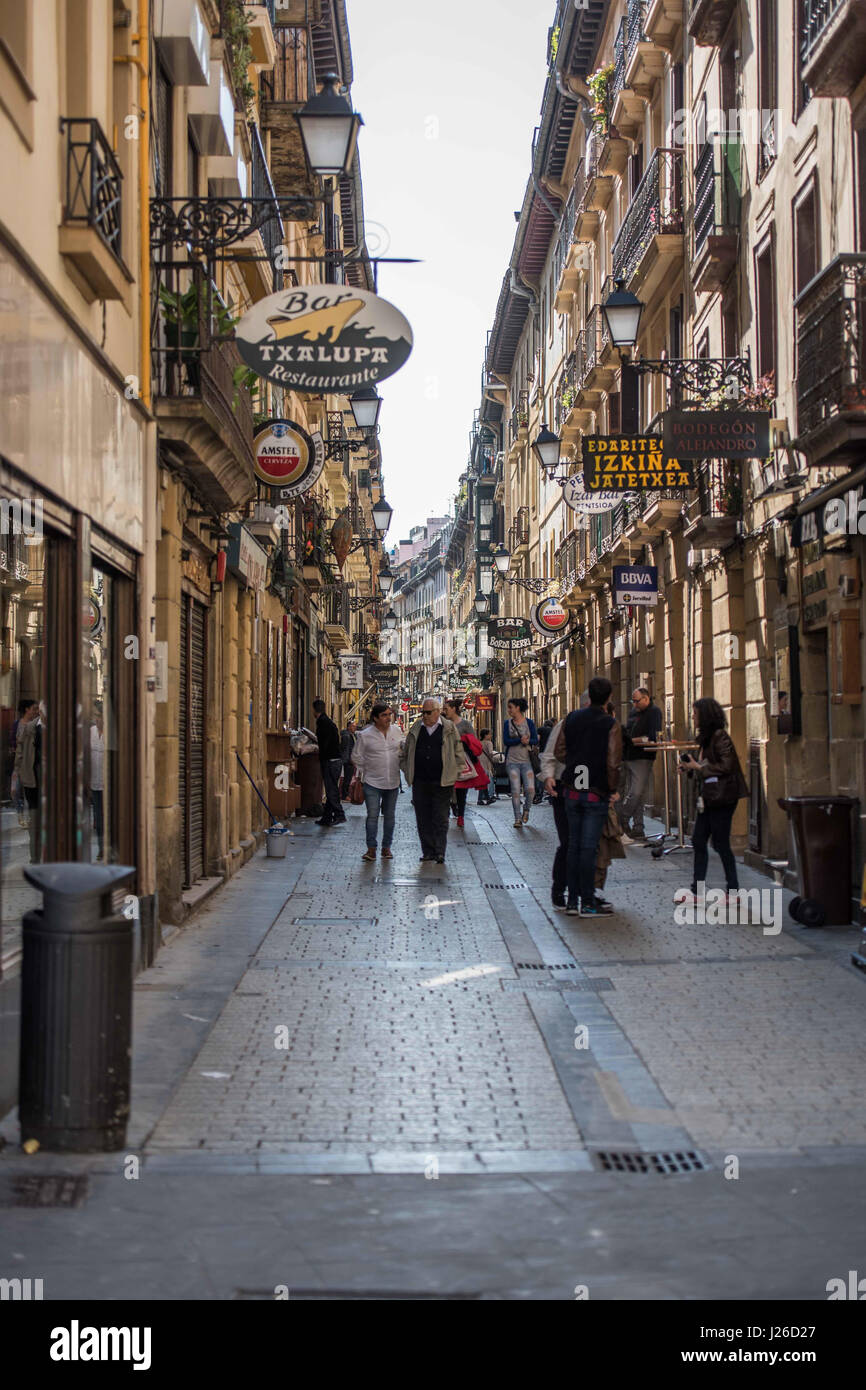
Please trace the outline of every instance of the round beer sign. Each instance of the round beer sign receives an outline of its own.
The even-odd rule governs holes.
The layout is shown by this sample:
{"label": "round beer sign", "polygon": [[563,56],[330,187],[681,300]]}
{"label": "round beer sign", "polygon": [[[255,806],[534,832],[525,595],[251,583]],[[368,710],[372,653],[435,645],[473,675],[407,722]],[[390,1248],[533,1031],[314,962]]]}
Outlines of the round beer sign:
{"label": "round beer sign", "polygon": [[557,600],[550,598],[544,600],[532,609],[530,615],[530,620],[534,629],[546,637],[556,636],[562,632],[568,627],[570,620],[570,612]]}
{"label": "round beer sign", "polygon": [[290,390],[318,394],[348,394],[392,375],[407,361],[413,346],[413,333],[407,320],[394,306],[372,293],[345,285],[315,285],[290,288],[261,300],[244,315],[236,326],[236,343],[243,359],[258,375]]}
{"label": "round beer sign", "polygon": [[254,437],[254,471],[259,480],[274,489],[279,489],[280,500],[286,500],[309,490],[321,474],[324,464],[324,447],[320,436],[312,437],[299,425],[290,420],[273,420],[266,423]]}

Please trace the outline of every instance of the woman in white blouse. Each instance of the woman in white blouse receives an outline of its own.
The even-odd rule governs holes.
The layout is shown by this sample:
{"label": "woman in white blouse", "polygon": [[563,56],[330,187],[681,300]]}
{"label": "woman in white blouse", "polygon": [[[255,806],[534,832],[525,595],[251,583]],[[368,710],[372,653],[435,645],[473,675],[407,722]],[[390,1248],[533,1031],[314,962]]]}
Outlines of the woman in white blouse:
{"label": "woman in white blouse", "polygon": [[394,832],[396,805],[400,787],[400,773],[399,760],[405,737],[400,730],[392,726],[392,711],[386,703],[375,703],[372,709],[370,723],[356,736],[352,759],[363,787],[366,810],[366,852],[362,857],[366,862],[376,861],[379,814],[383,816],[382,859],[393,859],[391,847]]}

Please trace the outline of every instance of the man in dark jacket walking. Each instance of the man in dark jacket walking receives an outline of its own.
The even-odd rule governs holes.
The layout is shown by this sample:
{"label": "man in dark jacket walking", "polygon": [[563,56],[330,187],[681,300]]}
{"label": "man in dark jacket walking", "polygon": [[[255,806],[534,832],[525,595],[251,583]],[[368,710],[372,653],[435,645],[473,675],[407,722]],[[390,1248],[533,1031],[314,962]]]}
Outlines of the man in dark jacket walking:
{"label": "man in dark jacket walking", "polygon": [[316,735],[319,748],[319,758],[326,799],[323,817],[316,823],[326,828],[335,825],[345,823],[346,817],[341,805],[339,788],[342,765],[339,733],[336,724],[327,716],[325,702],[320,699],[313,701],[313,709],[316,715]]}
{"label": "man in dark jacket walking", "polygon": [[636,840],[645,840],[644,807],[656,757],[650,746],[657,741],[662,729],[662,712],[653,702],[647,689],[642,687],[634,690],[632,697],[632,710],[627,720],[623,736],[624,742],[625,783],[622,800],[617,810],[624,834]]}
{"label": "man in dark jacket walking", "polygon": [[588,683],[589,707],[569,713],[565,723],[566,756],[563,788],[569,833],[567,859],[568,889],[567,914],[585,917],[598,917],[610,913],[595,896],[595,866],[598,844],[608,816],[609,801],[617,800],[622,756],[622,727],[604,710],[612,690],[610,680],[596,676]]}

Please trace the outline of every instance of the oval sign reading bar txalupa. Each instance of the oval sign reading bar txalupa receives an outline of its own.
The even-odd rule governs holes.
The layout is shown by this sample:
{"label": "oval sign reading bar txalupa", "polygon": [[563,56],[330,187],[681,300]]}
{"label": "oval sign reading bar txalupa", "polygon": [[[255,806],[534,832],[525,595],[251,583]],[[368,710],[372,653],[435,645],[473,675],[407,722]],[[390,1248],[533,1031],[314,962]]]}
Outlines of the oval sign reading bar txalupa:
{"label": "oval sign reading bar txalupa", "polygon": [[413,336],[409,323],[393,305],[373,294],[347,285],[313,285],[287,289],[260,301],[243,316],[236,327],[236,342],[244,362],[260,376],[290,390],[309,393],[350,393],[388,377],[404,365],[412,350]]}

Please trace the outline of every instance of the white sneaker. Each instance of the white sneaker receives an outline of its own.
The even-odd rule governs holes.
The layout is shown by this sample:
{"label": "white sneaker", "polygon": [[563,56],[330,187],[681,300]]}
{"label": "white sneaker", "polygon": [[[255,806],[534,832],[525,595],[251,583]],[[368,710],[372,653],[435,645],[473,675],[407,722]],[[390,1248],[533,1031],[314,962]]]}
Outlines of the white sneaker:
{"label": "white sneaker", "polygon": [[634,839],[624,832],[621,837],[621,841],[622,845],[626,847],[631,846],[635,843]]}

